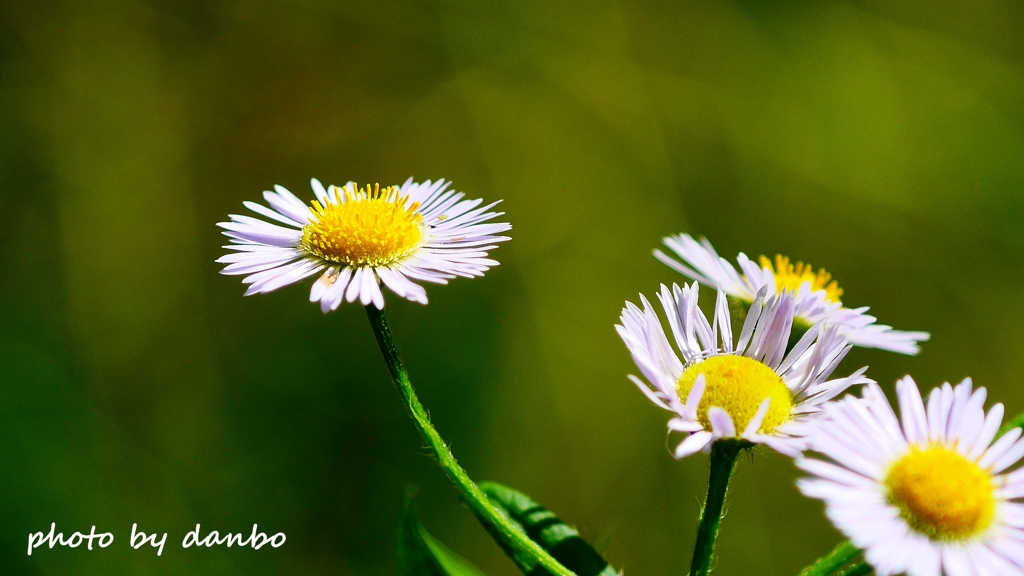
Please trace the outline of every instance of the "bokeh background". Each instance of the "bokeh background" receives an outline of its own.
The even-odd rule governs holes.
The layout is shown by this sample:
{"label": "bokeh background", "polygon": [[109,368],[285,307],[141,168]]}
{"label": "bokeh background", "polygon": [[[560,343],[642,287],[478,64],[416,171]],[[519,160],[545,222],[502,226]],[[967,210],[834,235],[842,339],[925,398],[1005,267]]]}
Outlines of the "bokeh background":
{"label": "bokeh background", "polygon": [[[501,265],[482,279],[429,288],[429,306],[389,299],[392,325],[422,398],[471,476],[514,485],[562,515],[629,574],[685,574],[706,479],[706,456],[674,462],[665,446],[665,413],[648,404],[624,377],[635,369],[612,328],[624,301],[680,278],[649,256],[664,235],[681,231],[707,235],[724,255],[783,253],[825,267],[837,277],[851,306],[868,305],[884,323],[934,334],[918,358],[858,349],[844,364],[845,371],[864,365],[886,387],[908,372],[926,386],[971,375],[1013,414],[1024,409],[1024,42],[1024,5],[1014,0],[876,2],[640,1],[351,2],[182,0],[57,2],[7,0],[0,4],[0,562],[5,574],[396,574],[396,525],[404,486],[418,484],[421,518],[432,533],[491,575],[518,573],[474,520],[427,454],[404,413],[358,305],[323,316],[303,286],[245,299],[239,279],[217,274],[224,239],[214,225],[277,183],[311,199],[308,180],[398,183],[408,177],[449,179],[473,197],[503,200],[515,239],[495,251]],[[740,463],[720,540],[720,574],[790,575],[839,541],[818,503],[799,497],[789,459],[763,451]],[[282,549],[180,549],[181,537],[198,522],[206,530],[286,532]],[[103,551],[43,549],[26,556],[27,535],[56,521],[60,530],[112,530],[116,543]],[[170,534],[163,556],[126,544],[133,521],[143,530]]]}

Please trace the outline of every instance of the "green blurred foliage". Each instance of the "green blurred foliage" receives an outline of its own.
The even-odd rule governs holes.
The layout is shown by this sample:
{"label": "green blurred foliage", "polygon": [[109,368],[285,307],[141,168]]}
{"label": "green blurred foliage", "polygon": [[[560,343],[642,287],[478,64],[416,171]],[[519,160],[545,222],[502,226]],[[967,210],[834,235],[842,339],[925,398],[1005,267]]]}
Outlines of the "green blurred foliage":
{"label": "green blurred foliage", "polygon": [[[310,199],[307,180],[381,182],[444,177],[474,197],[503,198],[515,239],[495,252],[502,264],[482,279],[429,288],[429,306],[389,300],[392,325],[424,402],[471,476],[512,484],[558,512],[629,574],[685,573],[707,472],[705,455],[674,462],[665,447],[665,414],[648,404],[624,377],[635,369],[612,329],[624,300],[680,278],[649,256],[663,235],[680,231],[707,235],[724,255],[782,253],[828,268],[844,286],[848,305],[869,305],[883,322],[934,333],[918,358],[856,350],[842,369],[866,365],[886,388],[907,372],[927,386],[971,375],[1012,413],[1023,410],[1024,262],[1024,8],[1016,0],[876,2],[739,1],[555,2],[98,1],[37,2],[11,0],[0,4],[0,495],[0,563],[8,574],[397,574],[395,538],[404,485],[421,485],[420,510],[436,537],[491,575],[516,573],[424,453],[392,387],[361,310],[351,305],[324,317],[299,286],[251,299],[214,264],[224,242],[214,225],[277,182]],[[798,496],[789,459],[761,451],[739,465],[719,543],[721,574],[792,574],[838,541],[819,504]],[[180,549],[181,538],[199,522],[205,530],[286,532],[282,549]],[[26,557],[27,535],[55,523],[63,530],[111,530],[117,539],[107,550],[42,549]],[[126,546],[133,521],[144,531],[170,533],[163,556]]]}
{"label": "green blurred foliage", "polygon": [[416,487],[410,486],[406,492],[398,534],[398,557],[402,576],[486,576],[474,566],[431,536],[418,520],[413,503],[416,491]]}

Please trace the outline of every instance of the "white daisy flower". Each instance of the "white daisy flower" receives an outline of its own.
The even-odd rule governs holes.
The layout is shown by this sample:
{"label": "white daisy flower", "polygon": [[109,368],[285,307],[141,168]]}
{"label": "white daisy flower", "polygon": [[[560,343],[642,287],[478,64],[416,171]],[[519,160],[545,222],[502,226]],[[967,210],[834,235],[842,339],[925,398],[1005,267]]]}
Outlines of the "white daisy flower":
{"label": "white daisy flower", "polygon": [[510,230],[511,224],[486,222],[504,213],[488,211],[499,202],[481,206],[482,200],[464,200],[464,194],[450,189],[446,181],[416,183],[410,178],[401,186],[359,188],[353,183],[325,188],[316,178],[310,181],[316,199],[309,206],[282,186],[275,186],[275,192],[263,192],[269,207],[248,200],[243,206],[278,224],[244,215],[229,215],[231,221],[218,224],[232,241],[225,248],[234,251],[216,261],[226,264],[222,274],[247,275],[242,282],[250,285],[245,294],[266,293],[322,272],[311,288],[310,301],[319,302],[323,313],[336,309],[343,300],[384,308],[381,282],[400,297],[426,304],[426,290],[415,281],[445,284],[450,278],[480,276],[497,262],[488,258],[488,251],[509,237],[495,235]]}
{"label": "white daisy flower", "polygon": [[706,449],[718,438],[734,438],[767,445],[784,454],[796,457],[805,447],[801,424],[819,411],[819,406],[853,385],[871,382],[863,376],[865,367],[845,379],[826,380],[851,348],[836,327],[819,323],[810,328],[787,355],[786,350],[793,324],[795,299],[788,291],[766,298],[766,288],[756,293],[736,342],[725,291],[719,290],[712,325],[698,306],[698,283],[682,287],[661,285],[660,300],[681,358],[672,349],[659,317],[647,299],[641,294],[642,309],[627,301],[616,329],[647,382],[633,375],[628,376],[653,403],[675,414],[668,424],[668,430],[690,434],[674,451],[678,459]]}
{"label": "white daisy flower", "polygon": [[851,344],[858,347],[875,348],[911,355],[917,354],[920,350],[917,343],[930,339],[927,332],[894,331],[891,326],[876,324],[876,318],[866,313],[869,307],[845,308],[840,299],[844,292],[823,268],[815,272],[812,267],[801,262],[792,265],[788,257],[777,255],[774,262],[762,255],[757,265],[742,253],[737,256],[740,272],[727,260],[720,257],[706,239],[696,241],[686,233],[663,238],[663,243],[684,261],[679,261],[658,249],[653,250],[656,258],[681,274],[713,288],[724,290],[730,296],[750,303],[761,288],[768,287],[768,295],[787,290],[795,292],[795,318],[809,326],[823,320],[839,325]]}
{"label": "white daisy flower", "polygon": [[914,381],[909,376],[896,383],[902,423],[897,418],[878,385],[865,387],[862,399],[851,396],[824,406],[822,418],[807,427],[812,449],[833,460],[799,459],[797,465],[813,476],[797,481],[803,494],[825,501],[828,518],[860,548],[880,576],[907,572],[910,576],[955,576],[1024,574],[1024,504],[1013,501],[1024,496],[1024,471],[1005,472],[1024,456],[1024,442],[1018,427],[994,441],[1003,417],[1003,405],[997,404],[985,414],[986,389],[973,390],[970,378],[953,388],[948,383],[931,391],[926,406]]}

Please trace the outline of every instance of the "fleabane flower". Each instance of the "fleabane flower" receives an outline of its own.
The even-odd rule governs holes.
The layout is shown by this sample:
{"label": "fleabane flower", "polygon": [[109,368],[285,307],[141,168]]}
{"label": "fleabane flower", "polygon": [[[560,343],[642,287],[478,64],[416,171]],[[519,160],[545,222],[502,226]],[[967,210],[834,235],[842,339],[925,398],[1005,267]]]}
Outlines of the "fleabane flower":
{"label": "fleabane flower", "polygon": [[669,430],[689,434],[673,452],[678,459],[709,448],[714,441],[724,438],[740,439],[756,444],[764,444],[784,454],[796,457],[806,447],[801,426],[819,411],[819,406],[853,385],[867,383],[863,368],[847,378],[827,380],[851,348],[836,327],[819,323],[811,327],[787,354],[793,319],[795,299],[788,291],[766,298],[766,288],[756,293],[736,340],[725,291],[719,290],[712,324],[698,306],[698,284],[662,286],[658,296],[667,318],[679,356],[671,345],[659,317],[647,299],[641,294],[642,309],[627,301],[616,329],[646,381],[632,375],[628,376],[653,403],[675,414],[668,424]]}
{"label": "fleabane flower", "polygon": [[985,414],[986,389],[973,390],[970,378],[953,388],[948,383],[931,391],[925,404],[914,381],[908,376],[896,384],[902,422],[898,420],[881,389],[874,384],[864,388],[862,398],[851,396],[824,406],[822,417],[807,427],[812,449],[832,460],[800,459],[796,464],[812,476],[797,481],[800,489],[807,496],[824,500],[828,517],[860,549],[879,575],[907,573],[911,576],[955,576],[1024,574],[1024,504],[1014,501],[1024,496],[1024,471],[1005,472],[1024,456],[1024,440],[1016,427],[994,442],[1003,417],[1003,405],[997,404]]}
{"label": "fleabane flower", "polygon": [[700,243],[686,233],[663,238],[664,243],[682,262],[658,249],[653,250],[656,258],[681,274],[710,287],[723,290],[729,295],[749,303],[762,288],[767,287],[769,296],[787,289],[794,292],[796,318],[808,326],[823,320],[839,325],[851,344],[858,347],[875,348],[915,356],[920,350],[918,342],[929,340],[929,333],[917,331],[898,331],[887,325],[877,324],[876,318],[866,313],[869,307],[846,308],[841,301],[844,292],[824,269],[815,270],[802,262],[792,263],[788,257],[777,255],[774,261],[761,255],[756,264],[741,252],[737,258],[738,270],[727,260],[719,256],[709,242],[702,238]]}
{"label": "fleabane flower", "polygon": [[464,194],[450,189],[447,181],[415,183],[410,177],[402,186],[360,188],[353,183],[325,188],[317,179],[310,180],[315,199],[308,205],[282,186],[263,193],[269,207],[248,200],[243,206],[275,223],[244,215],[229,215],[230,221],[218,224],[232,241],[225,248],[233,251],[216,261],[226,264],[222,274],[246,275],[242,282],[249,285],[245,294],[266,293],[320,273],[310,290],[310,301],[319,302],[323,313],[336,309],[343,300],[384,308],[381,282],[400,297],[426,304],[426,290],[415,281],[444,284],[454,277],[477,277],[499,263],[487,257],[494,243],[510,239],[497,234],[511,230],[510,224],[488,222],[504,213],[490,211],[498,202],[482,206],[482,200],[464,200]]}

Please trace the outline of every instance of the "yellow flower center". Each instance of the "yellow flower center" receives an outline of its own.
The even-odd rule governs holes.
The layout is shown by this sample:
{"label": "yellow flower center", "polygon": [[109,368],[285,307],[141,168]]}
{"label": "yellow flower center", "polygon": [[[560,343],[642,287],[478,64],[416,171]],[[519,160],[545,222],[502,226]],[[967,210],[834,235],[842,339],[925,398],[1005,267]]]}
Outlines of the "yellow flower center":
{"label": "yellow flower center", "polygon": [[716,406],[724,409],[733,421],[737,434],[741,434],[755,414],[766,397],[772,399],[759,431],[763,433],[771,433],[777,427],[790,419],[793,406],[792,394],[780,376],[765,364],[744,356],[732,355],[723,355],[712,357],[694,364],[685,370],[677,386],[680,397],[684,403],[698,375],[705,374],[705,390],[698,406],[698,418],[705,428],[711,430],[707,414],[709,407]]}
{"label": "yellow flower center", "polygon": [[955,451],[939,445],[934,445],[924,448],[914,447],[891,467],[885,479],[885,484],[889,491],[889,500],[900,509],[903,517],[913,529],[935,540],[960,540],[976,535],[989,527],[993,520],[995,507],[994,488],[991,474]]}
{"label": "yellow flower center", "polygon": [[[325,260],[352,266],[387,266],[399,260],[417,248],[423,237],[423,216],[417,211],[419,203],[407,204],[408,197],[399,197],[398,188],[393,186],[382,189],[376,184],[372,190],[369,186],[359,190],[352,186],[342,189],[332,188],[333,200],[323,207],[317,199],[312,202],[313,218],[303,229],[301,246],[311,253]],[[344,194],[344,198],[337,197],[339,191]]]}
{"label": "yellow flower center", "polygon": [[763,255],[759,257],[760,266],[769,268],[775,278],[777,291],[788,290],[795,291],[805,282],[809,282],[812,290],[826,290],[826,300],[833,302],[839,302],[843,292],[836,281],[832,280],[832,276],[823,269],[819,269],[816,273],[811,265],[800,262],[792,264],[787,256],[776,255],[773,268],[772,261]]}

